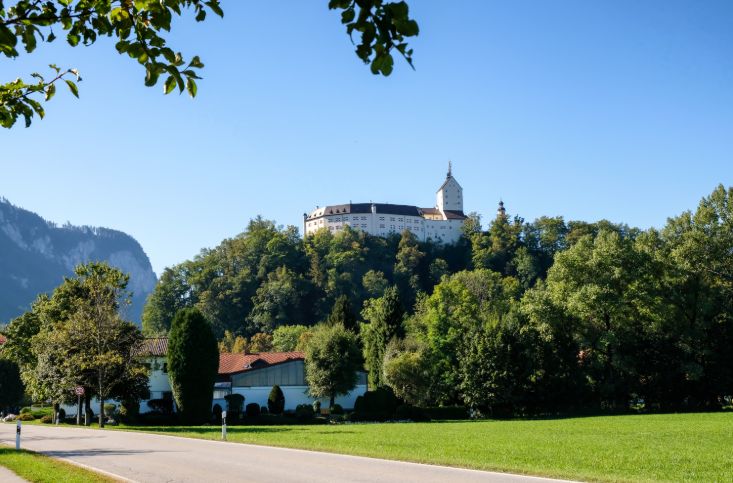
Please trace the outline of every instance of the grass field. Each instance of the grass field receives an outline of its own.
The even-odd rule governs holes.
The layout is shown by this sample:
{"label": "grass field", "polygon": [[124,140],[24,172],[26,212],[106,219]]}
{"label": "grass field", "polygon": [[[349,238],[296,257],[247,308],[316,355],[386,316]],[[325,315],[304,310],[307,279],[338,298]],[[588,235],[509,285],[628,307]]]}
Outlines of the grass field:
{"label": "grass field", "polygon": [[38,483],[104,483],[118,481],[100,474],[54,459],[36,453],[25,451],[17,451],[13,448],[5,447],[0,444],[0,465],[11,470],[21,477],[31,482]]}
{"label": "grass field", "polygon": [[[722,413],[612,416],[543,420],[476,421],[393,424],[355,424],[300,426],[250,426],[228,427],[228,441],[308,449],[418,462],[596,481],[695,481],[714,482],[733,481],[733,413]],[[220,427],[124,427],[119,429],[150,431],[197,438],[220,439]]]}

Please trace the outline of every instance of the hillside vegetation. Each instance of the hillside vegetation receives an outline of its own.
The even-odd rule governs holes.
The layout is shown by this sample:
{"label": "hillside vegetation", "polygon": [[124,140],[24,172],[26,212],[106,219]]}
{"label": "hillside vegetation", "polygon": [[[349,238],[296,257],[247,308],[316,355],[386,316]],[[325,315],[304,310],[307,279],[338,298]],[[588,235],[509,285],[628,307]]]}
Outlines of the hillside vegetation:
{"label": "hillside vegetation", "polygon": [[308,327],[316,323],[341,324],[359,334],[371,387],[388,386],[403,400],[412,405],[462,404],[486,415],[519,415],[598,410],[719,408],[730,403],[733,387],[733,191],[720,186],[693,211],[669,219],[664,228],[643,230],[605,221],[590,223],[545,217],[529,222],[500,213],[484,230],[477,215],[470,216],[464,227],[464,236],[455,246],[418,242],[410,232],[383,239],[348,229],[335,234],[325,230],[303,239],[295,227],[281,228],[261,218],[253,219],[246,232],[165,271],[144,310],[143,325],[148,333],[165,333],[177,309],[195,305],[210,321],[225,350],[291,350],[308,337]]}

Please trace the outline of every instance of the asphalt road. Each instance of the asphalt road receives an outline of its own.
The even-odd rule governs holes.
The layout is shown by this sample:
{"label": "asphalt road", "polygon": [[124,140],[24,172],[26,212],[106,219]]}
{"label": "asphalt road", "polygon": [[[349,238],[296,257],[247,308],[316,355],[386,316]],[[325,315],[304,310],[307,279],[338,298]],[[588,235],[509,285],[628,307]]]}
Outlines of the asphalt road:
{"label": "asphalt road", "polygon": [[[109,431],[80,428],[25,425],[22,431],[22,447],[96,469],[126,481],[151,483],[166,482],[275,482],[279,483],[296,482],[413,482],[418,483],[445,482],[511,482],[534,483],[558,481],[549,479],[461,469],[318,452],[148,434],[139,432]],[[14,445],[15,425],[0,423],[0,442]]]}

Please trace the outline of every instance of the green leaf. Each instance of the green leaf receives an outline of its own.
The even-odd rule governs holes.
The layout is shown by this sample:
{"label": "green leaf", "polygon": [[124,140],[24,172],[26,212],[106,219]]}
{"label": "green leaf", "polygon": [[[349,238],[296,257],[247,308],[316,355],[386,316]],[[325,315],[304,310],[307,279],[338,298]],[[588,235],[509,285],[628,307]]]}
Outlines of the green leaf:
{"label": "green leaf", "polygon": [[224,17],[224,13],[219,4],[219,0],[211,0],[204,3],[214,12],[214,13],[220,17]]}
{"label": "green leaf", "polygon": [[69,88],[71,92],[75,97],[79,98],[77,85],[72,81],[68,80],[65,80],[65,81]]}
{"label": "green leaf", "polygon": [[173,91],[176,85],[176,81],[174,77],[169,75],[164,84],[164,94],[168,94]]}
{"label": "green leaf", "polygon": [[56,89],[55,84],[51,84],[46,88],[45,95],[45,100],[48,101],[55,95]]}
{"label": "green leaf", "polygon": [[197,93],[197,86],[195,82],[192,78],[188,78],[186,82],[186,87],[187,91],[192,98],[196,98],[195,97]]}
{"label": "green leaf", "polygon": [[67,42],[72,46],[77,46],[80,40],[80,39],[79,35],[73,34],[72,35],[71,33],[67,35]]}

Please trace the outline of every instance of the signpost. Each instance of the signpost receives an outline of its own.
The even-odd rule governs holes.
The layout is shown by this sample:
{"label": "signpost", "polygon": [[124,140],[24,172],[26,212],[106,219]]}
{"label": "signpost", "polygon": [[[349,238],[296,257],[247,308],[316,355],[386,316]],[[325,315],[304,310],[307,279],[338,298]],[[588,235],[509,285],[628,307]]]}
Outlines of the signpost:
{"label": "signpost", "polygon": [[16,450],[20,450],[20,446],[21,428],[21,421],[17,419],[16,436]]}
{"label": "signpost", "polygon": [[[81,398],[85,393],[85,389],[81,386],[77,386],[74,391],[78,398],[76,424],[79,425],[81,424],[81,411],[82,409]],[[86,413],[85,415],[85,425],[86,423]]]}
{"label": "signpost", "polygon": [[227,430],[226,419],[227,411],[222,411],[222,440],[226,441],[227,437]]}

